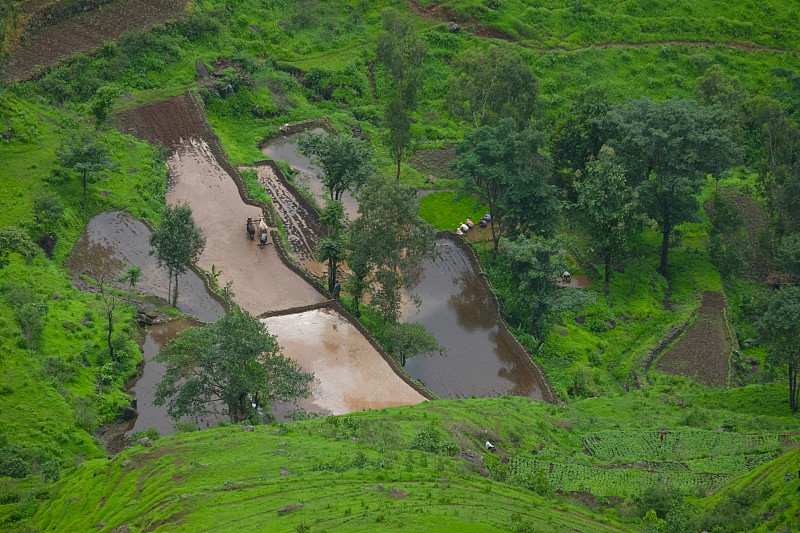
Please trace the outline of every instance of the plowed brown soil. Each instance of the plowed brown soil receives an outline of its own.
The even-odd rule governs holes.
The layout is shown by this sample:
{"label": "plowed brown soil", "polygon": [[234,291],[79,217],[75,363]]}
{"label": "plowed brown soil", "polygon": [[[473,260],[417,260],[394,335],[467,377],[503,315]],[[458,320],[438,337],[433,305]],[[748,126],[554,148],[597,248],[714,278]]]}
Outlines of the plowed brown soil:
{"label": "plowed brown soil", "polygon": [[34,76],[38,69],[51,66],[61,60],[79,52],[85,52],[100,46],[105,42],[115,40],[125,31],[146,29],[169,20],[180,18],[186,15],[186,0],[126,0],[112,3],[78,15],[74,18],[45,27],[40,31],[24,40],[20,48],[12,52],[10,61],[3,73],[4,80],[12,82],[28,79]]}
{"label": "plowed brown soil", "polygon": [[728,306],[725,296],[718,292],[707,291],[703,293],[701,306],[695,320],[681,338],[656,361],[655,368],[666,373],[681,375],[717,387],[726,387],[728,374],[728,362],[731,354],[732,344],[726,325],[725,311]]}

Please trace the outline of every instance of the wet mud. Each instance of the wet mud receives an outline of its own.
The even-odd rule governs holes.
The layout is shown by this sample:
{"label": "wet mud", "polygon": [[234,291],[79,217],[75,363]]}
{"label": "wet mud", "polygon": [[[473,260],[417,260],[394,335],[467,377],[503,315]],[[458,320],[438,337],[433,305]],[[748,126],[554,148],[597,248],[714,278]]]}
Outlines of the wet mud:
{"label": "wet mud", "polygon": [[589,287],[593,285],[587,276],[582,274],[576,275],[572,274],[569,281],[559,281],[558,286],[563,287],[582,288]]}
{"label": "wet mud", "polygon": [[[322,169],[311,163],[309,158],[297,154],[297,147],[296,134],[289,134],[270,141],[261,147],[261,152],[274,160],[288,162],[297,173],[293,179],[295,186],[301,188],[310,193],[321,207],[325,205],[328,193],[318,175],[322,173]],[[345,191],[341,199],[348,217],[352,220],[358,216],[358,202],[349,191]],[[320,127],[309,130],[310,133],[321,134],[328,133]]]}
{"label": "wet mud", "polygon": [[[106,279],[116,280],[123,272],[126,264],[140,266],[142,273],[135,289],[137,293],[154,295],[168,300],[169,281],[166,269],[158,267],[154,256],[150,255],[151,248],[149,241],[151,231],[146,224],[122,212],[104,212],[92,218],[64,264],[75,276],[88,275],[96,279],[100,274],[98,270],[103,262],[113,271],[106,274]],[[178,308],[184,313],[189,314],[205,322],[213,322],[226,311],[221,302],[211,295],[204,279],[192,270],[178,276],[179,295]]]}
{"label": "wet mud", "polygon": [[449,238],[439,237],[436,242],[439,255],[436,259],[424,262],[420,269],[416,282],[407,292],[421,297],[421,307],[404,304],[403,321],[423,323],[446,350],[446,355],[419,355],[407,360],[406,369],[414,379],[418,379],[439,396],[449,398],[492,397],[508,394],[549,401],[553,399],[551,390],[542,371],[530,359],[499,319],[493,295],[485,281],[477,273],[476,266],[468,251]]}
{"label": "wet mud", "polygon": [[[314,373],[316,381],[312,383],[310,398],[298,400],[298,406],[309,412],[338,415],[362,410],[413,404],[427,400],[424,396],[410,386],[399,376],[360,332],[335,310],[323,308],[299,313],[261,319],[270,333],[276,335],[285,356],[295,359],[305,371]],[[275,406],[276,417],[292,411],[294,406]]]}
{"label": "wet mud", "polygon": [[[156,386],[161,380],[166,372],[163,364],[152,360],[164,346],[185,328],[200,325],[185,319],[178,319],[148,328],[141,346],[145,363],[142,374],[133,384],[128,391],[136,402],[136,408],[139,414],[138,418],[131,421],[126,430],[126,436],[130,437],[132,433],[151,428],[157,429],[162,436],[176,433],[173,419],[169,417],[165,406],[154,406],[154,399]],[[198,419],[184,418],[180,421],[196,421],[201,430],[207,428],[225,416],[211,416]]]}
{"label": "wet mud", "polygon": [[261,209],[244,202],[233,179],[218,163],[209,146],[203,140],[193,139],[173,150],[167,158],[170,180],[166,196],[168,203],[187,202],[192,208],[195,220],[206,236],[206,246],[198,261],[198,265],[209,272],[214,267],[220,274],[218,280],[219,286],[226,286],[230,283],[234,298],[241,307],[256,316],[266,312],[318,303],[325,300],[321,293],[285,265],[281,260],[273,244],[261,247],[258,240],[251,240],[246,231],[246,218],[258,219],[262,214]]}
{"label": "wet mud", "polygon": [[318,217],[316,212],[313,208],[279,173],[269,161],[255,167],[259,183],[262,185],[272,200],[273,205],[287,232],[288,238],[292,249],[290,254],[296,262],[315,276],[319,276],[325,273],[325,266],[314,259],[317,244],[322,236],[320,229],[316,222]]}

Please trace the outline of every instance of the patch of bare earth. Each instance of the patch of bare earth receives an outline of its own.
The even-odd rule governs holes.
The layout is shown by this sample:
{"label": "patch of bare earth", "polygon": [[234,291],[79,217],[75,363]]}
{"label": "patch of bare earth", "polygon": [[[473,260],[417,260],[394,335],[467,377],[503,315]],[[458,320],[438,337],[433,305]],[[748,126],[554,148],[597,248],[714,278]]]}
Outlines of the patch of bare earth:
{"label": "patch of bare earth", "polygon": [[722,293],[707,291],[702,294],[702,304],[697,313],[697,317],[678,341],[657,360],[655,369],[671,374],[682,375],[711,386],[726,387],[728,375],[728,363],[733,345],[726,324],[725,311],[728,306],[726,298]]}
{"label": "patch of bare earth", "polygon": [[43,27],[33,35],[23,34],[20,47],[12,52],[9,63],[3,72],[4,81],[11,82],[29,79],[42,69],[50,66],[78,52],[86,52],[100,46],[105,42],[116,40],[125,31],[147,29],[155,25],[186,16],[186,0],[126,0],[112,3],[81,13],[67,20]]}
{"label": "patch of bare earth", "polygon": [[766,280],[769,270],[766,254],[759,243],[763,242],[768,243],[771,239],[767,218],[757,205],[749,196],[736,192],[723,192],[724,197],[738,209],[744,221],[749,243],[754,253],[753,259],[749,267],[745,272],[747,276],[760,281]]}

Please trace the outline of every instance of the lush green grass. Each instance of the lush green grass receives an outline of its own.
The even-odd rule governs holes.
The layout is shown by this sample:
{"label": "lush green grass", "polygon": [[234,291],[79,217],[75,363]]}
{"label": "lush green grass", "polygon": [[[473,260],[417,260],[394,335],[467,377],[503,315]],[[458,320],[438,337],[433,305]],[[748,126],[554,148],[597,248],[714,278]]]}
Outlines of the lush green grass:
{"label": "lush green grass", "polygon": [[[172,531],[206,529],[221,531],[261,528],[289,531],[305,522],[313,531],[335,527],[352,532],[364,529],[438,531],[480,530],[515,530],[515,522],[521,521],[534,531],[604,530],[606,523],[630,529],[637,523],[622,506],[605,511],[602,516],[578,509],[554,493],[556,488],[583,490],[588,483],[595,494],[630,496],[657,478],[646,471],[657,467],[671,477],[685,478],[703,489],[709,482],[693,472],[717,472],[716,482],[779,453],[791,441],[780,441],[774,433],[758,436],[710,430],[718,411],[706,409],[708,423],[702,428],[681,425],[684,409],[654,397],[591,399],[559,408],[520,398],[441,401],[274,426],[261,426],[249,433],[236,426],[162,438],[150,449],[135,446],[114,459],[85,462],[59,483],[56,496],[41,507],[34,523],[43,531],[83,530],[103,521],[112,529],[125,523],[134,530],[167,523]],[[494,479],[488,479],[470,471],[465,462],[434,452],[452,445],[481,452],[486,439],[497,445],[496,453],[484,457]],[[623,472],[641,479],[625,484],[615,470],[597,466],[645,460]],[[545,471],[546,482],[539,485],[521,471],[524,465]],[[386,494],[394,486],[410,493],[405,500],[391,500]],[[281,517],[276,509],[299,502],[303,507]],[[564,469],[580,470],[586,478],[564,476]],[[669,425],[663,445],[657,426]],[[623,410],[631,416],[615,417],[615,411]],[[505,455],[511,468],[496,460]],[[364,491],[381,483],[384,489]],[[586,446],[593,458],[579,451]],[[550,461],[558,466],[549,473]]]}
{"label": "lush green grass", "polygon": [[474,199],[468,197],[457,200],[453,192],[447,191],[429,194],[420,200],[420,215],[423,219],[432,224],[439,230],[449,230],[453,231],[462,223],[469,219],[477,224],[488,210],[486,206],[478,204]]}

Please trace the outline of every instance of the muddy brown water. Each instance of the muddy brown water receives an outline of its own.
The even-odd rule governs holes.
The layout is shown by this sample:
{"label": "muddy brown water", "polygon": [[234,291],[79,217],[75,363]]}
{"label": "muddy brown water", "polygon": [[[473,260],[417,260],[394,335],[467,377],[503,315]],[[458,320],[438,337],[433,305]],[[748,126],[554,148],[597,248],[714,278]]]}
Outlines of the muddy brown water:
{"label": "muddy brown water", "polygon": [[237,303],[252,315],[259,315],[267,312],[319,303],[325,300],[324,296],[282,262],[274,245],[259,246],[258,240],[250,240],[245,228],[247,217],[257,218],[261,216],[261,209],[244,203],[234,181],[219,164],[205,141],[193,139],[176,148],[166,160],[171,175],[166,197],[168,203],[186,202],[191,206],[195,221],[206,237],[206,245],[197,265],[210,272],[213,264],[220,273],[218,280],[220,287],[230,283]]}
{"label": "muddy brown water", "polygon": [[[166,406],[154,406],[155,387],[165,374],[165,368],[163,364],[153,359],[166,344],[185,328],[200,325],[189,320],[183,319],[177,319],[169,322],[152,326],[147,329],[142,347],[143,356],[145,362],[141,376],[134,383],[128,391],[137,403],[138,418],[131,421],[126,431],[126,436],[151,428],[157,429],[161,436],[175,434],[174,420],[168,416]],[[224,417],[220,415],[209,415],[201,418],[195,418],[183,417],[181,421],[195,421],[201,429],[208,428]]]}
{"label": "muddy brown water", "polygon": [[285,229],[291,246],[291,257],[299,264],[315,276],[320,276],[326,272],[326,267],[315,259],[316,246],[322,236],[319,232],[318,225],[308,223],[312,218],[316,219],[316,213],[310,212],[311,208],[286,181],[278,176],[273,168],[267,165],[259,165],[254,168],[259,182],[269,195]]}
{"label": "muddy brown water", "polygon": [[405,368],[414,378],[418,379],[439,396],[447,398],[492,397],[507,394],[543,399],[549,399],[549,390],[532,368],[532,364],[523,360],[526,355],[498,319],[490,291],[476,272],[466,252],[449,239],[441,238],[436,241],[439,257],[423,263],[416,282],[409,292],[422,298],[419,310],[410,304],[403,307],[403,320],[410,322],[419,322],[426,326],[446,350],[446,355],[419,355],[408,360]]}
{"label": "muddy brown water", "polygon": [[[328,196],[327,191],[318,175],[322,173],[322,169],[312,163],[308,158],[297,153],[297,147],[296,134],[289,134],[270,141],[260,148],[263,153],[274,160],[287,162],[294,169],[298,172],[294,178],[294,184],[312,194],[317,202],[323,205]],[[358,216],[358,202],[349,191],[345,191],[341,199],[348,217],[352,220]],[[328,134],[323,128],[315,128],[308,131],[317,134]]]}
{"label": "muddy brown water", "polygon": [[559,286],[563,287],[582,288],[589,287],[593,285],[591,281],[587,276],[582,274],[576,275],[572,274],[568,282],[559,281]]}
{"label": "muddy brown water", "polygon": [[[260,319],[271,333],[277,336],[284,355],[296,360],[305,371],[314,373],[317,380],[311,384],[311,397],[299,401],[298,405],[308,412],[339,415],[361,410],[415,404],[427,399],[411,387],[397,374],[359,331],[335,310],[323,308],[306,312]],[[275,407],[276,416],[280,416],[292,410],[291,406]]]}
{"label": "muddy brown water", "polygon": [[[75,275],[88,275],[96,278],[99,274],[97,265],[105,260],[114,270],[113,275],[108,277],[115,279],[122,273],[125,264],[136,265],[142,268],[142,275],[136,287],[136,292],[153,295],[168,299],[169,278],[166,269],[158,267],[154,256],[150,255],[151,247],[149,243],[150,229],[142,222],[123,212],[104,212],[92,218],[77,242],[65,264]],[[190,270],[178,277],[179,294],[177,307],[183,312],[189,314],[205,322],[213,322],[225,312],[223,305],[210,294],[202,277]]]}

